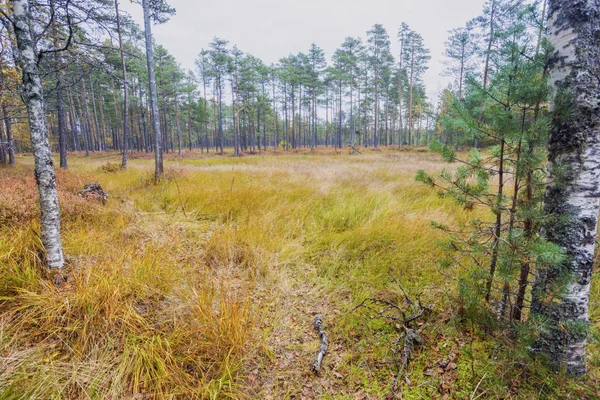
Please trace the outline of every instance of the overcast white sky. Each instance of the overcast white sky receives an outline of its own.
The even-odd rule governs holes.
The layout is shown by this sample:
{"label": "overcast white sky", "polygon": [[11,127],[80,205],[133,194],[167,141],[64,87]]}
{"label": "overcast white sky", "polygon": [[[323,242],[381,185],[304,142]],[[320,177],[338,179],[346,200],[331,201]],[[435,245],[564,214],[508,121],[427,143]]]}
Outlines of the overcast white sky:
{"label": "overcast white sky", "polygon": [[[448,79],[440,76],[444,69],[443,63],[444,44],[448,30],[461,26],[481,12],[484,0],[330,0],[169,0],[169,4],[178,10],[168,23],[152,27],[156,42],[166,47],[185,69],[194,69],[194,61],[200,51],[216,36],[230,41],[230,45],[236,44],[243,51],[260,58],[268,65],[291,53],[306,52],[313,41],[324,50],[328,59],[347,36],[360,36],[365,39],[367,30],[377,23],[383,24],[390,36],[393,54],[396,58],[399,51],[396,35],[400,23],[404,21],[423,36],[427,47],[431,50],[430,68],[425,77],[428,93],[433,97],[447,84]],[[139,24],[143,26],[141,6],[126,0],[122,0],[122,8],[128,11]]]}

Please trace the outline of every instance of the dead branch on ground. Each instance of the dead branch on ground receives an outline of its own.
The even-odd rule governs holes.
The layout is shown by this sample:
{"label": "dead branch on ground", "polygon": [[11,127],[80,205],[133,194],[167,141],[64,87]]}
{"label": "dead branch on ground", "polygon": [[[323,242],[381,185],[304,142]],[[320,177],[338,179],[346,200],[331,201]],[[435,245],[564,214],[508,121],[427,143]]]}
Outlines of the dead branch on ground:
{"label": "dead branch on ground", "polygon": [[406,377],[406,373],[412,352],[418,347],[424,344],[420,334],[425,325],[418,329],[412,326],[416,321],[432,311],[434,305],[422,305],[420,298],[420,293],[416,298],[416,302],[412,300],[404,289],[396,280],[392,278],[392,282],[398,286],[402,294],[402,300],[397,303],[388,300],[377,298],[368,298],[353,309],[364,308],[373,313],[375,317],[395,322],[395,328],[398,334],[392,349],[392,360],[396,370],[396,374],[392,384],[392,390],[395,392],[398,388],[398,383],[401,376]]}
{"label": "dead branch on ground", "polygon": [[96,183],[87,183],[80,192],[79,195],[87,199],[94,199],[99,200],[102,204],[106,204],[108,198],[108,194],[104,192],[104,191],[100,185]]}
{"label": "dead branch on ground", "polygon": [[321,341],[319,351],[316,357],[316,359],[311,366],[312,373],[318,374],[321,368],[322,362],[324,357],[327,353],[328,349],[328,344],[327,337],[325,332],[321,315],[316,315],[313,321],[313,325],[316,331],[319,333]]}

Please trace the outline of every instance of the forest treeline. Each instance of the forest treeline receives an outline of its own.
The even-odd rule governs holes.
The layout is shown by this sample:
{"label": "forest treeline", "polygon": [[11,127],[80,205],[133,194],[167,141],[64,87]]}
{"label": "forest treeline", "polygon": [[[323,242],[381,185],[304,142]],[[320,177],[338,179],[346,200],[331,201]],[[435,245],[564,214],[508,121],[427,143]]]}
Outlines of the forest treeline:
{"label": "forest treeline", "polygon": [[[287,149],[322,146],[343,147],[347,145],[378,146],[397,145],[424,145],[436,139],[446,144],[473,144],[455,129],[441,124],[455,97],[480,108],[481,94],[505,60],[500,44],[511,27],[523,25],[524,56],[533,57],[542,20],[539,2],[519,2],[518,10],[508,2],[501,7],[488,2],[481,16],[452,31],[446,43],[447,73],[455,82],[436,99],[428,99],[423,77],[431,56],[421,35],[403,22],[391,35],[382,25],[376,24],[362,37],[348,37],[329,58],[315,42],[304,52],[289,55],[270,65],[221,38],[216,38],[198,53],[195,70],[186,72],[164,46],[154,42],[154,63],[159,102],[158,107],[163,149],[167,152],[180,152],[187,147],[223,153],[224,148],[233,148],[235,152],[259,151],[266,148]],[[53,150],[76,151],[133,150],[150,152],[154,146],[155,136],[151,116],[143,32],[113,1],[102,0],[79,2],[53,0],[34,4],[33,10],[40,20],[52,19],[48,27],[41,23],[35,28],[37,48],[64,48],[64,51],[49,53],[39,62]],[[19,97],[14,38],[9,29],[3,28],[1,91],[3,120],[1,158],[8,161],[10,152],[29,150],[28,137],[23,133],[25,109]],[[398,40],[400,52],[392,55],[389,43]]]}

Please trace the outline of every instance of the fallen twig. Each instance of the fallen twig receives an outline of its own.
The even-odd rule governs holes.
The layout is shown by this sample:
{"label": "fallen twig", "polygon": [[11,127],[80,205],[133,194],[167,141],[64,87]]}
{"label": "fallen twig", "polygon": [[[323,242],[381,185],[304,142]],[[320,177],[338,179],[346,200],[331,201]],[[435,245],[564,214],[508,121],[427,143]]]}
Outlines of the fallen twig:
{"label": "fallen twig", "polygon": [[320,336],[321,342],[319,350],[316,359],[311,366],[312,373],[318,374],[321,368],[322,363],[323,359],[326,354],[328,350],[328,343],[326,334],[323,325],[322,316],[316,315],[313,321],[313,326],[318,332]]}

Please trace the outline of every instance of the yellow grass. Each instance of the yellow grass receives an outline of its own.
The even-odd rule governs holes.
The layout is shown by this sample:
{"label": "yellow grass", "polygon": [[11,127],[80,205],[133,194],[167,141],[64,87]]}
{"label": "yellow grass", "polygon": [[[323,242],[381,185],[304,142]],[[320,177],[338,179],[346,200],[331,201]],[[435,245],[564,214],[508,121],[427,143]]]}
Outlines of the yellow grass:
{"label": "yellow grass", "polygon": [[[391,382],[389,326],[379,324],[352,308],[366,297],[377,296],[398,300],[402,294],[388,283],[393,275],[413,296],[422,292],[422,302],[434,304],[434,314],[424,332],[426,346],[416,355],[407,379],[402,385],[404,399],[441,398],[443,392],[455,398],[469,398],[472,393],[471,358],[465,354],[469,333],[453,323],[455,283],[439,272],[437,264],[444,252],[435,243],[444,236],[430,227],[431,220],[451,225],[467,221],[474,216],[413,179],[419,168],[433,173],[445,166],[435,156],[425,152],[385,151],[355,155],[323,149],[318,153],[252,155],[238,158],[188,153],[181,159],[166,157],[166,178],[156,187],[152,179],[153,160],[143,155],[130,159],[126,172],[112,167],[119,162],[118,154],[71,155],[69,172],[59,172],[64,244],[68,260],[64,284],[57,288],[41,265],[31,157],[21,156],[16,170],[0,169],[0,399],[12,399],[271,398],[385,398]],[[475,344],[474,366],[481,381],[478,398],[536,398],[542,392],[560,398],[562,390],[554,377],[536,377],[534,381],[515,375],[516,367],[506,367],[488,358],[492,350],[484,339]],[[308,370],[318,347],[318,339],[310,324],[315,314],[323,314],[331,345],[321,377],[312,376]],[[451,385],[441,390],[446,375],[423,376],[423,371],[453,353],[459,354]],[[96,181],[111,195],[106,206],[79,198],[76,192],[88,181]],[[589,390],[585,383],[569,382],[565,387]],[[597,288],[591,314],[598,321]],[[519,386],[509,391],[506,386],[519,379]]]}

